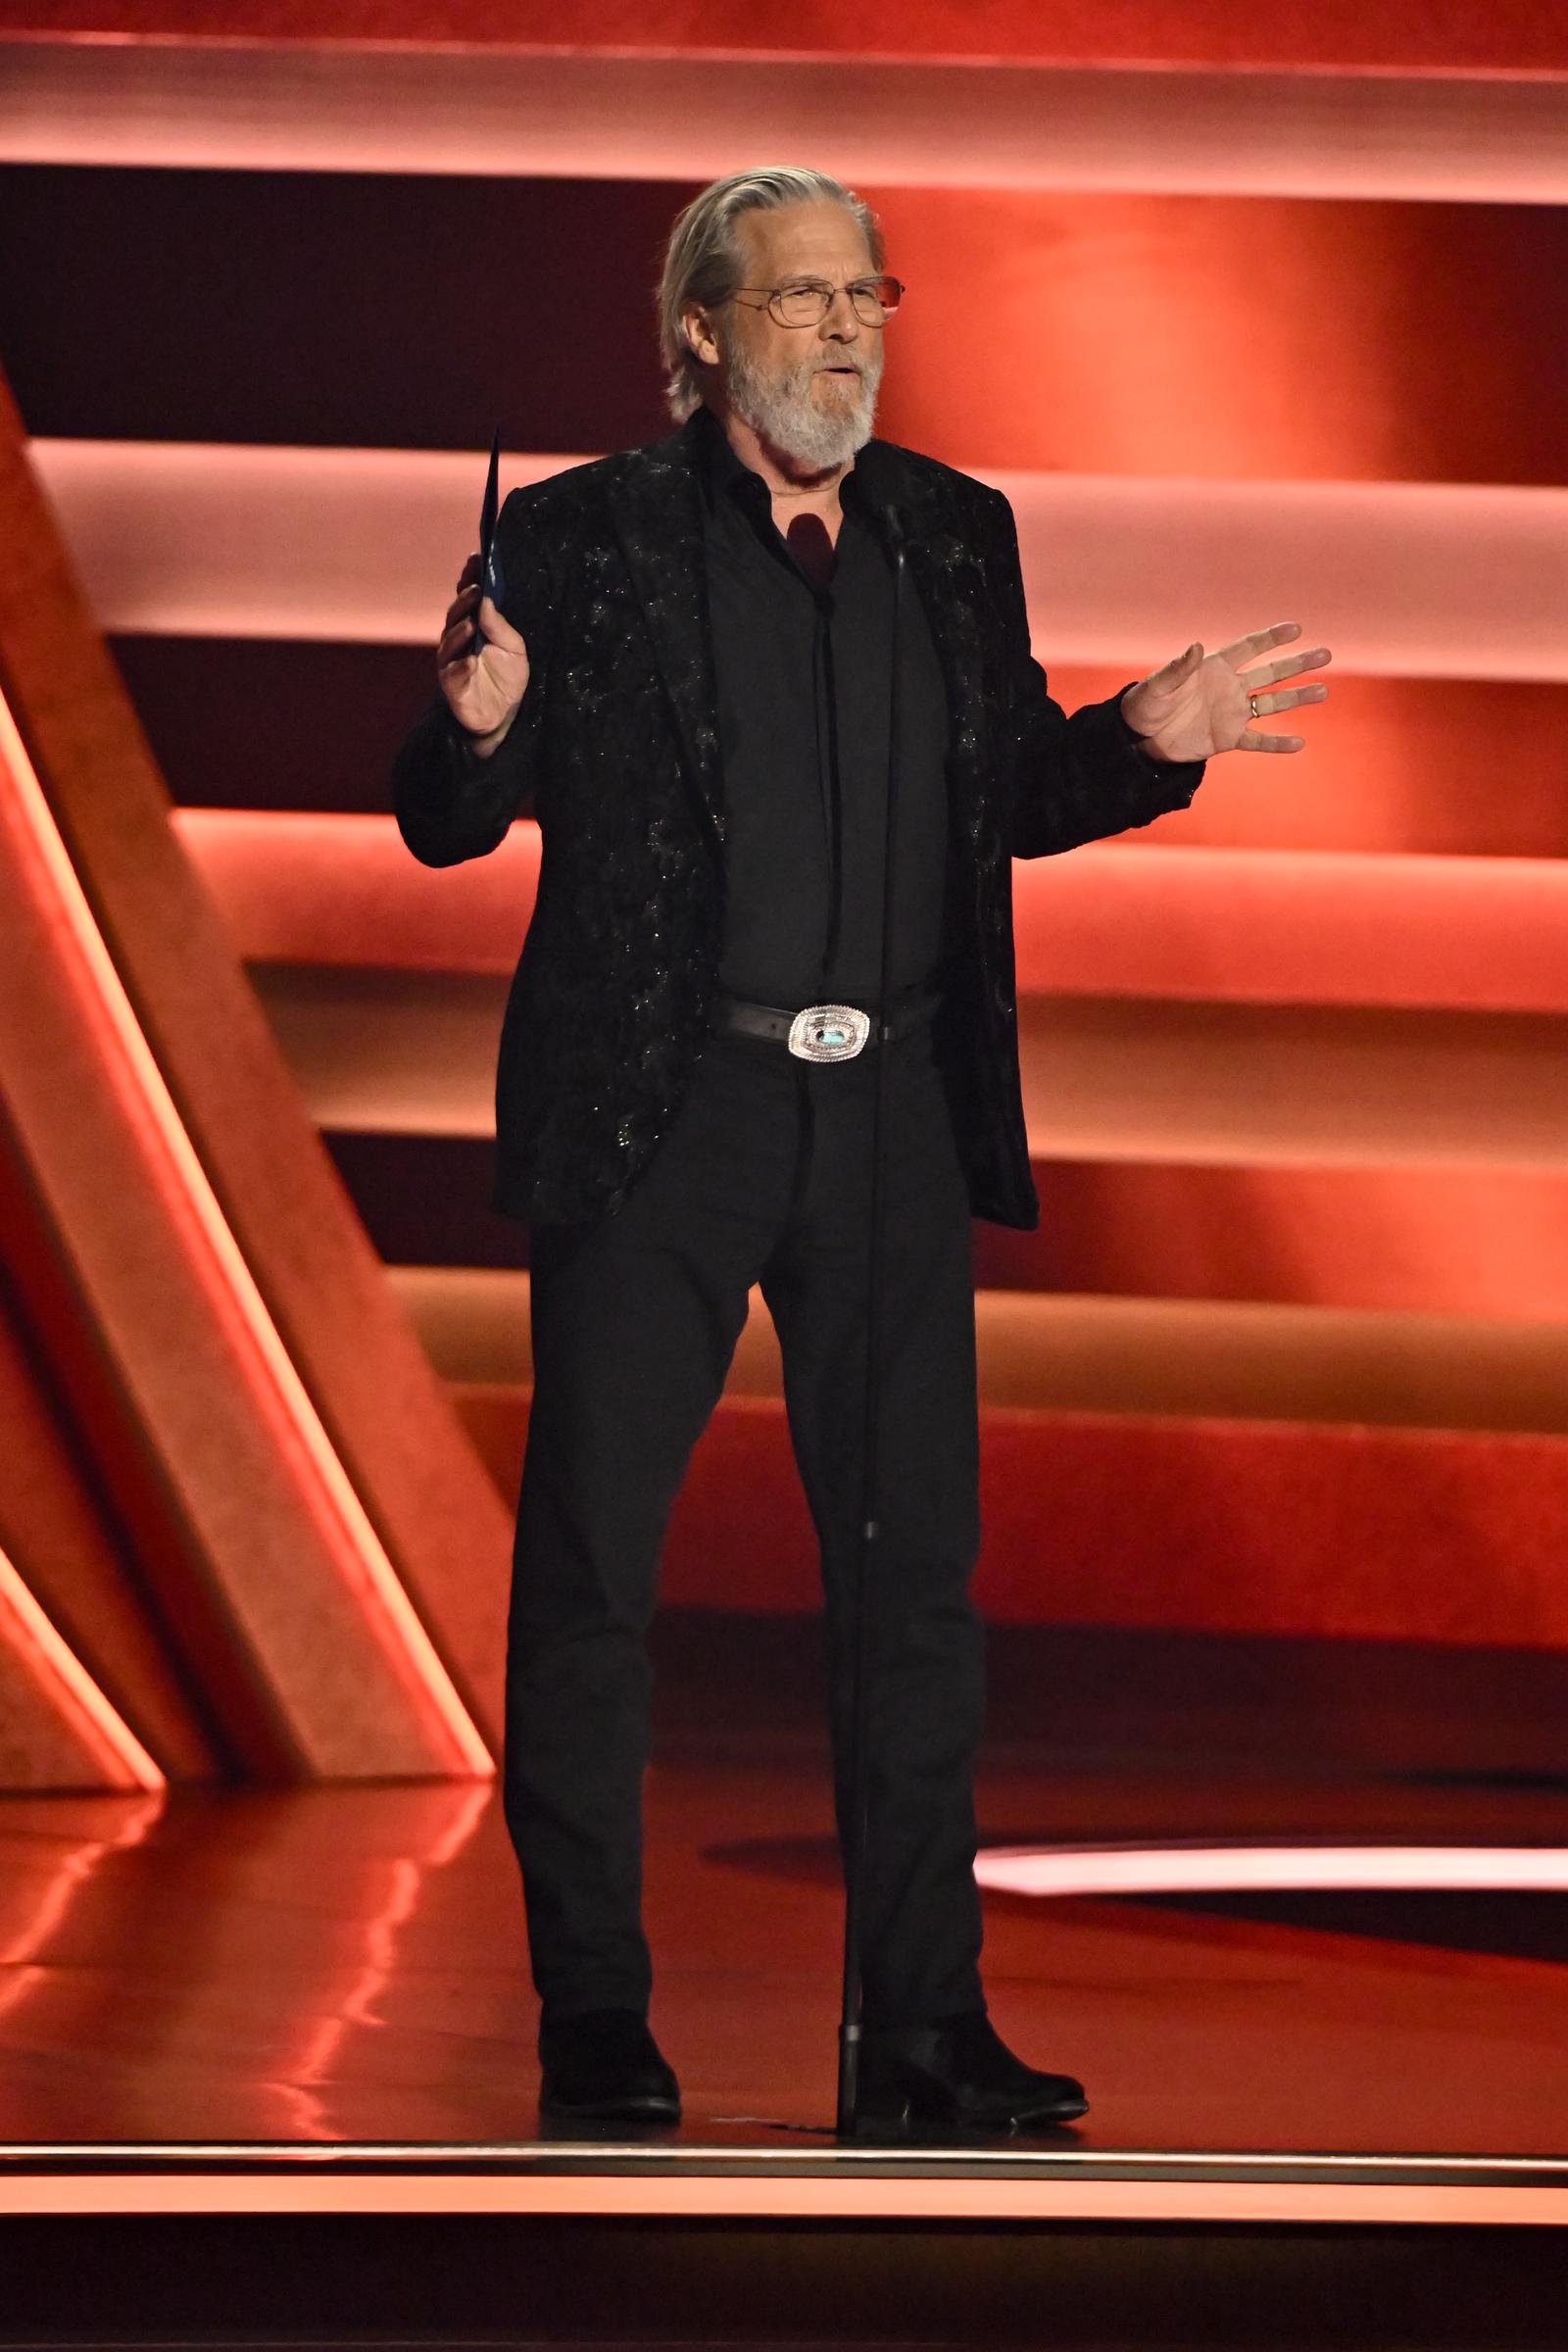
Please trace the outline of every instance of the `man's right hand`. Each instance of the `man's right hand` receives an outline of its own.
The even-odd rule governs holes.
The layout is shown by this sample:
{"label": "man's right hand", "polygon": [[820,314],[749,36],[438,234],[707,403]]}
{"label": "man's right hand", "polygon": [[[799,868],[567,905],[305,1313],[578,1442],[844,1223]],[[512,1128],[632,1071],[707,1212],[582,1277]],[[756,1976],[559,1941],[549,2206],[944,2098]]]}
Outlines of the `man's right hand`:
{"label": "man's right hand", "polygon": [[[437,677],[452,713],[470,736],[474,752],[486,757],[502,741],[515,714],[528,680],[529,666],[525,642],[489,597],[479,598],[480,556],[475,552],[465,566],[437,649]],[[486,639],[477,656],[472,649],[475,609]]]}

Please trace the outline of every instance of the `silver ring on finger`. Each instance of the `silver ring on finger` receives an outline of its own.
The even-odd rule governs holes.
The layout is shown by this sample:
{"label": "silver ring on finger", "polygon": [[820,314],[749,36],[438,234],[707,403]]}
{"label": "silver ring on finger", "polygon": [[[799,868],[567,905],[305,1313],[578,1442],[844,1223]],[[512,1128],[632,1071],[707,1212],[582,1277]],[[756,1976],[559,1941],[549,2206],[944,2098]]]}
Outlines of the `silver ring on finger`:
{"label": "silver ring on finger", "polygon": [[1255,720],[1259,714],[1257,705],[1257,696],[1255,692],[1249,695],[1250,717]]}

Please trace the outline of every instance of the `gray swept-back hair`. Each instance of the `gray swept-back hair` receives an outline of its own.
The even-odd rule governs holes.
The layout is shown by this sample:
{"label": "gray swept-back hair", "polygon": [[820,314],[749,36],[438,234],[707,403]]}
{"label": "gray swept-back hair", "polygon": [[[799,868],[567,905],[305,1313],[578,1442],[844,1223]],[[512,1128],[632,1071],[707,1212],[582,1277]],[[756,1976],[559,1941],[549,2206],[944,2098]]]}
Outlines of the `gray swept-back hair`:
{"label": "gray swept-back hair", "polygon": [[715,306],[742,282],[743,264],[733,226],[740,214],[753,209],[773,209],[801,202],[837,201],[849,208],[865,234],[875,271],[882,270],[884,258],[880,228],[869,205],[829,175],[805,167],[773,166],[734,172],[711,181],[685,208],[674,222],[666,246],[658,296],[662,355],[667,370],[666,397],[673,417],[683,421],[700,404],[700,365],[687,342],[681,321],[683,308],[690,302]]}

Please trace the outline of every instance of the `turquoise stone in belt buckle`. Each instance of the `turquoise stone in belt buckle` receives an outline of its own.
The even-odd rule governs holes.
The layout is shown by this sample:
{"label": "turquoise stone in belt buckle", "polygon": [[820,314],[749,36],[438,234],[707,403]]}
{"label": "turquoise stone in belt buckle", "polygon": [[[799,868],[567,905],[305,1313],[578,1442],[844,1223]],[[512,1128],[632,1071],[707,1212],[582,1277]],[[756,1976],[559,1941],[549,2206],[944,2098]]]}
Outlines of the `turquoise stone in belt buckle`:
{"label": "turquoise stone in belt buckle", "polygon": [[870,1034],[870,1016],[859,1008],[848,1005],[825,1004],[803,1007],[793,1018],[787,1040],[789,1051],[800,1057],[826,1062],[858,1055]]}

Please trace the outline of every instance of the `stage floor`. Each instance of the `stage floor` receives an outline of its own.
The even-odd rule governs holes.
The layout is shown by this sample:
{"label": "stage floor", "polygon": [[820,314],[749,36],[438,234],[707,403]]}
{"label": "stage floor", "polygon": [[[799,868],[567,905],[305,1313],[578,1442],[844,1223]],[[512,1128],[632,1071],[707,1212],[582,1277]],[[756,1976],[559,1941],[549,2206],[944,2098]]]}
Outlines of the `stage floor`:
{"label": "stage floor", "polygon": [[[686,2122],[673,2133],[541,2132],[519,1893],[497,1795],[488,1784],[369,1784],[297,1791],[184,1790],[163,1799],[74,1796],[0,1799],[0,2076],[5,2123],[0,2197],[11,2211],[69,2209],[92,2174],[99,2210],[211,2196],[221,2174],[228,2201],[452,2202],[519,2208],[749,2211],[932,2210],[1329,2214],[1349,2200],[1392,2218],[1441,2218],[1455,2196],[1511,2218],[1568,2219],[1568,1907],[1561,1892],[1259,1892],[1118,1899],[986,1893],[986,1984],[999,2029],[1031,2062],[1081,2076],[1093,2104],[1080,2124],[1029,2138],[843,2150],[832,2139],[841,1909],[822,1755],[763,1726],[756,1740],[666,1741],[647,1780],[647,1916],[656,1958],[655,2028],[683,2083]],[[1568,1789],[1491,1781],[1164,1766],[1069,1774],[1057,1763],[1004,1753],[981,1776],[981,1822],[987,1842],[1118,1847],[1261,1840],[1568,1847]]]}

